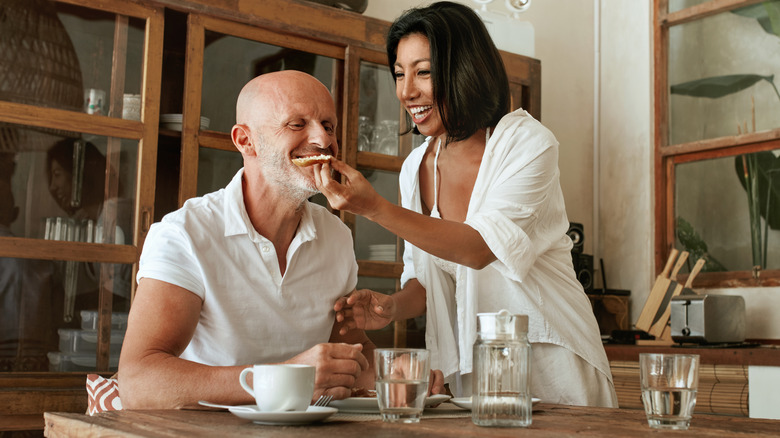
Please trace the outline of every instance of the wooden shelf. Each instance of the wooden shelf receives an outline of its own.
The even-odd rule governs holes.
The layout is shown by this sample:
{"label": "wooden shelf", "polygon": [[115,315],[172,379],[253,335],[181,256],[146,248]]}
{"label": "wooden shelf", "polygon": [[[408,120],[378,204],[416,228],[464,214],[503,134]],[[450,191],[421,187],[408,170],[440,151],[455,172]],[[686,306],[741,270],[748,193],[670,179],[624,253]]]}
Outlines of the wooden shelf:
{"label": "wooden shelf", "polygon": [[704,348],[700,347],[652,346],[618,345],[606,344],[604,347],[609,361],[629,361],[638,362],[640,353],[657,353],[696,354],[701,355],[701,364],[711,364],[755,366],[780,366],[780,346],[772,345],[766,345],[757,347],[735,348]]}

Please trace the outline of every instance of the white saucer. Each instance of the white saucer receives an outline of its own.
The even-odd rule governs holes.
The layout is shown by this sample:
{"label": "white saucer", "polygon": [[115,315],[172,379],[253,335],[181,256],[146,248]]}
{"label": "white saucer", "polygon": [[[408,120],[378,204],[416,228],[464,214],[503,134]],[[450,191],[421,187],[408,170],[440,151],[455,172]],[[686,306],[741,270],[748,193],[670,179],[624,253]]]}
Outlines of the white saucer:
{"label": "white saucer", "polygon": [[[329,406],[337,407],[339,411],[345,413],[379,413],[379,409],[377,397],[352,397],[342,400],[335,400],[329,403]],[[446,401],[450,399],[450,396],[442,394],[437,394],[426,397],[425,404],[426,407],[433,406]]]}
{"label": "white saucer", "polygon": [[[471,397],[459,397],[457,398],[451,398],[449,401],[459,407],[466,409],[471,410],[472,406],[472,401]],[[532,405],[534,405],[541,401],[539,400],[541,399],[533,397],[532,400]]]}
{"label": "white saucer", "polygon": [[322,420],[338,412],[338,409],[331,407],[323,407],[309,406],[306,411],[263,412],[258,409],[256,405],[244,405],[229,408],[229,411],[238,417],[249,420],[259,424],[272,425],[297,425],[309,423]]}

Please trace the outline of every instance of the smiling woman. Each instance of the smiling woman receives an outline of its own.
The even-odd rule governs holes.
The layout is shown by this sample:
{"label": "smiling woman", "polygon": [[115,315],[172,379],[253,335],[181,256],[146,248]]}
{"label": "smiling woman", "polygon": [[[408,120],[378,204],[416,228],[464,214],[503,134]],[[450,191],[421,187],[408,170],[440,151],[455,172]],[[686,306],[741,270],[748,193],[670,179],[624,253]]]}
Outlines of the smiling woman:
{"label": "smiling woman", "polygon": [[[529,315],[529,339],[533,346],[534,379],[531,391],[540,398],[568,404],[617,406],[611,375],[590,303],[575,275],[571,255],[572,242],[566,233],[569,227],[559,181],[558,142],[552,133],[523,109],[510,112],[509,87],[505,66],[482,21],[471,8],[454,2],[440,2],[407,11],[392,24],[386,42],[387,56],[395,80],[397,97],[421,133],[430,137],[405,158],[399,179],[402,207],[389,203],[373,189],[361,173],[335,158],[316,175],[317,185],[335,209],[358,214],[378,224],[405,241],[402,289],[391,296],[364,289],[336,302],[337,320],[345,320],[345,328],[380,329],[391,322],[426,315],[426,346],[431,352],[431,368],[441,368],[455,395],[470,395],[474,368],[472,362],[477,314],[507,309],[510,313]],[[342,174],[341,182],[330,178],[331,167]]]}

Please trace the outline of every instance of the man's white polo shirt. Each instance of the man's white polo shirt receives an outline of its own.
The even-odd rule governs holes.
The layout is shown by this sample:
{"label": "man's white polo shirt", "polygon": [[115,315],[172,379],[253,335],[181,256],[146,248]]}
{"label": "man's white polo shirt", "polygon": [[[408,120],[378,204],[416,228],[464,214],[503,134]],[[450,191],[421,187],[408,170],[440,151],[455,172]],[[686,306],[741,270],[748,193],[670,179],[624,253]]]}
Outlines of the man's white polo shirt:
{"label": "man's white polo shirt", "polygon": [[[253,228],[246,212],[242,190],[242,168],[224,189],[187,201],[182,208],[165,216],[161,222],[153,224],[146,239],[140,260],[137,278],[153,278],[182,287],[201,297],[203,304],[198,325],[191,341],[181,358],[211,365],[242,365],[282,361],[329,339],[334,320],[333,305],[337,298],[353,290],[357,282],[357,268],[350,229],[324,207],[305,201],[301,222],[288,250],[286,273],[281,275],[275,249],[271,242]],[[269,211],[276,207],[268,204]]]}

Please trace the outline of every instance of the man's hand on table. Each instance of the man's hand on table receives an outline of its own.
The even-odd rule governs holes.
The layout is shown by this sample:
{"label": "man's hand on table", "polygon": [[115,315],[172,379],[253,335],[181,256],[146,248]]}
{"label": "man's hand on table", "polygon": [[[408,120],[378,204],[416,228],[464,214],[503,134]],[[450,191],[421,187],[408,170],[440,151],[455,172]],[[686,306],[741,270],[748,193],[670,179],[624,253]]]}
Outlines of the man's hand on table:
{"label": "man's hand on table", "polygon": [[356,385],[357,379],[361,372],[369,368],[369,363],[362,352],[363,344],[327,343],[317,345],[285,362],[287,363],[308,364],[316,367],[315,386],[313,400],[317,399],[322,395],[331,395],[336,399],[343,399],[351,396],[352,390]]}

